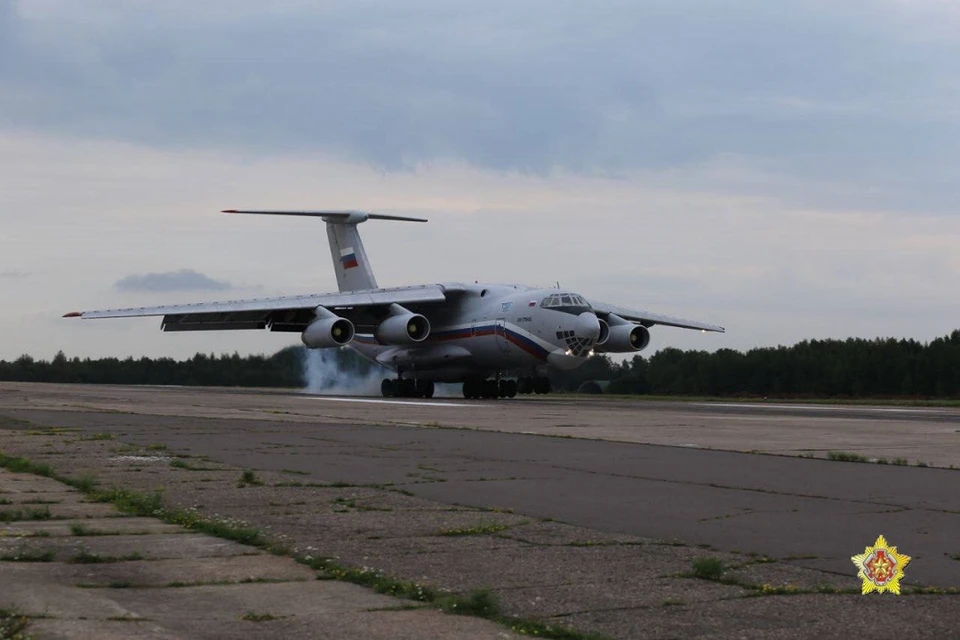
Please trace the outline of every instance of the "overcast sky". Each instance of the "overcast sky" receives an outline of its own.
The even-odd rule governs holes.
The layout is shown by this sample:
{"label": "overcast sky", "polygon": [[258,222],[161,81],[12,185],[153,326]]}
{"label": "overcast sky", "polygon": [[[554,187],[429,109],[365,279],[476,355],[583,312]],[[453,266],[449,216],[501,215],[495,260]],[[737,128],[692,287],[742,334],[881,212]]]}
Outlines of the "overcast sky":
{"label": "overcast sky", "polygon": [[65,311],[335,290],[324,228],[315,220],[220,216],[223,207],[350,208],[429,217],[428,225],[375,222],[360,227],[381,286],[455,280],[564,285],[594,299],[723,324],[724,337],[661,327],[651,347],[715,348],[786,344],[808,337],[903,336],[927,340],[960,327],[960,4],[951,0],[527,1],[269,1],[0,0],[0,357],[70,355],[190,355],[196,351],[267,352],[298,341],[297,335],[244,332],[161,334],[158,319],[73,322],[59,318]]}

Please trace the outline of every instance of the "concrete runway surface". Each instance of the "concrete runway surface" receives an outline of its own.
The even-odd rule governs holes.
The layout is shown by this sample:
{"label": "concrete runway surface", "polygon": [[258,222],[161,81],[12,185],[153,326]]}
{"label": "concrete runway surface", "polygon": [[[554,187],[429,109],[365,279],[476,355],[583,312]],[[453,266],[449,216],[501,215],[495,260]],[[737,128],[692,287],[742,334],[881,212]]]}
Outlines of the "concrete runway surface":
{"label": "concrete runway surface", "polygon": [[[960,472],[942,466],[960,465],[960,410],[849,406],[811,406],[650,402],[613,399],[542,399],[511,401],[401,401],[313,396],[275,390],[3,384],[0,388],[0,405],[6,410],[58,410],[57,424],[92,429],[121,429],[131,436],[228,463],[260,469],[298,469],[335,482],[401,484],[423,498],[465,505],[495,505],[604,531],[640,535],[779,557],[807,557],[799,563],[841,574],[851,573],[849,558],[881,534],[914,558],[907,575],[915,583],[960,587],[960,563],[948,556],[960,554]],[[830,449],[909,460],[912,466],[835,462],[822,458]],[[411,482],[419,468],[435,469],[445,482]],[[183,429],[201,417],[210,430]],[[917,460],[937,467],[917,468]]]}
{"label": "concrete runway surface", "polygon": [[[960,588],[960,470],[960,411],[952,409],[687,403],[597,398],[538,398],[509,401],[418,401],[309,396],[291,391],[0,383],[0,449],[44,462],[73,478],[89,473],[104,482],[148,492],[164,486],[165,500],[248,522],[350,564],[374,567],[395,576],[457,591],[487,585],[501,597],[502,611],[617,637],[843,637],[892,615],[900,624],[871,632],[874,637],[942,637],[955,634],[956,595],[862,596],[851,559],[881,534],[911,558],[904,585]],[[722,559],[730,569],[726,583],[688,578],[694,559],[709,556]],[[825,454],[836,450],[909,461],[907,466],[830,461]],[[263,487],[241,489],[236,480],[243,469],[255,469],[266,480]],[[803,595],[758,597],[766,586],[799,586]],[[845,593],[822,593],[825,584]]]}

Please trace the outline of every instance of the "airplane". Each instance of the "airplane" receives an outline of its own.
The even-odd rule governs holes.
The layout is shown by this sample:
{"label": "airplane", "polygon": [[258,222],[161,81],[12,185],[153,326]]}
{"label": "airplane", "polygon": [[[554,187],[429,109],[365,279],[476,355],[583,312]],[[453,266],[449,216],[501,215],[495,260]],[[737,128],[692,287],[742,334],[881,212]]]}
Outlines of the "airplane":
{"label": "airplane", "polygon": [[575,292],[559,288],[535,288],[518,285],[446,283],[387,288],[379,288],[357,228],[369,219],[427,223],[427,219],[356,211],[250,210],[228,209],[222,213],[317,217],[325,222],[339,293],[66,313],[64,317],[90,319],[162,316],[161,331],[264,330],[300,333],[303,344],[309,348],[351,348],[365,358],[396,372],[396,377],[382,379],[381,390],[383,397],[432,398],[437,382],[463,383],[463,396],[469,399],[513,398],[518,394],[548,394],[552,388],[546,373],[551,367],[568,371],[581,365],[594,353],[636,353],[650,345],[650,326],[659,325],[724,333],[721,326],[636,310],[588,299]]}

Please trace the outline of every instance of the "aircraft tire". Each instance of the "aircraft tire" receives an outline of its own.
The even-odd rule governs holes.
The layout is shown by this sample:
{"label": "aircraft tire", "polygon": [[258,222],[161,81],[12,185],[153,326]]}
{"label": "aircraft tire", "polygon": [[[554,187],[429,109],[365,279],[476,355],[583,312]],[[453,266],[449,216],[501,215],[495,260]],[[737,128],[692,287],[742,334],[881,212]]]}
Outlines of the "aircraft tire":
{"label": "aircraft tire", "polygon": [[513,398],[517,395],[518,389],[518,384],[516,380],[506,380],[507,390],[507,398]]}
{"label": "aircraft tire", "polygon": [[388,398],[394,397],[396,390],[396,386],[392,379],[387,378],[382,380],[381,387],[381,393],[383,397]]}
{"label": "aircraft tire", "polygon": [[431,381],[418,381],[416,386],[417,388],[417,397],[428,399],[433,397],[435,389],[435,384]]}
{"label": "aircraft tire", "polygon": [[469,399],[474,399],[478,397],[476,390],[476,383],[472,380],[467,380],[463,382],[463,394],[464,398]]}
{"label": "aircraft tire", "polygon": [[534,379],[533,388],[534,386],[534,391],[538,394],[549,394],[551,390],[551,383],[549,378],[545,377],[539,377]]}
{"label": "aircraft tire", "polygon": [[483,393],[483,397],[487,399],[496,399],[499,395],[499,386],[497,380],[492,379],[484,381]]}
{"label": "aircraft tire", "polygon": [[506,398],[508,395],[508,381],[504,380],[500,380],[498,383],[498,398]]}
{"label": "aircraft tire", "polygon": [[532,392],[532,379],[527,377],[521,377],[517,382],[517,393],[522,394],[528,394]]}

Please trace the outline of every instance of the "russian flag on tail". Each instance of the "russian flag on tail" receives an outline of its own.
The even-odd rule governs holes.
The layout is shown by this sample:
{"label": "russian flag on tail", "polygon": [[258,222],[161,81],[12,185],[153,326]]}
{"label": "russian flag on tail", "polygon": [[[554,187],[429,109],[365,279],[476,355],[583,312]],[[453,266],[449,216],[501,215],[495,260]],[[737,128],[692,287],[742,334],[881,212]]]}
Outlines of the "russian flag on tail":
{"label": "russian flag on tail", "polygon": [[358,262],[353,247],[349,247],[341,250],[341,262],[344,269],[354,268],[358,266]]}

